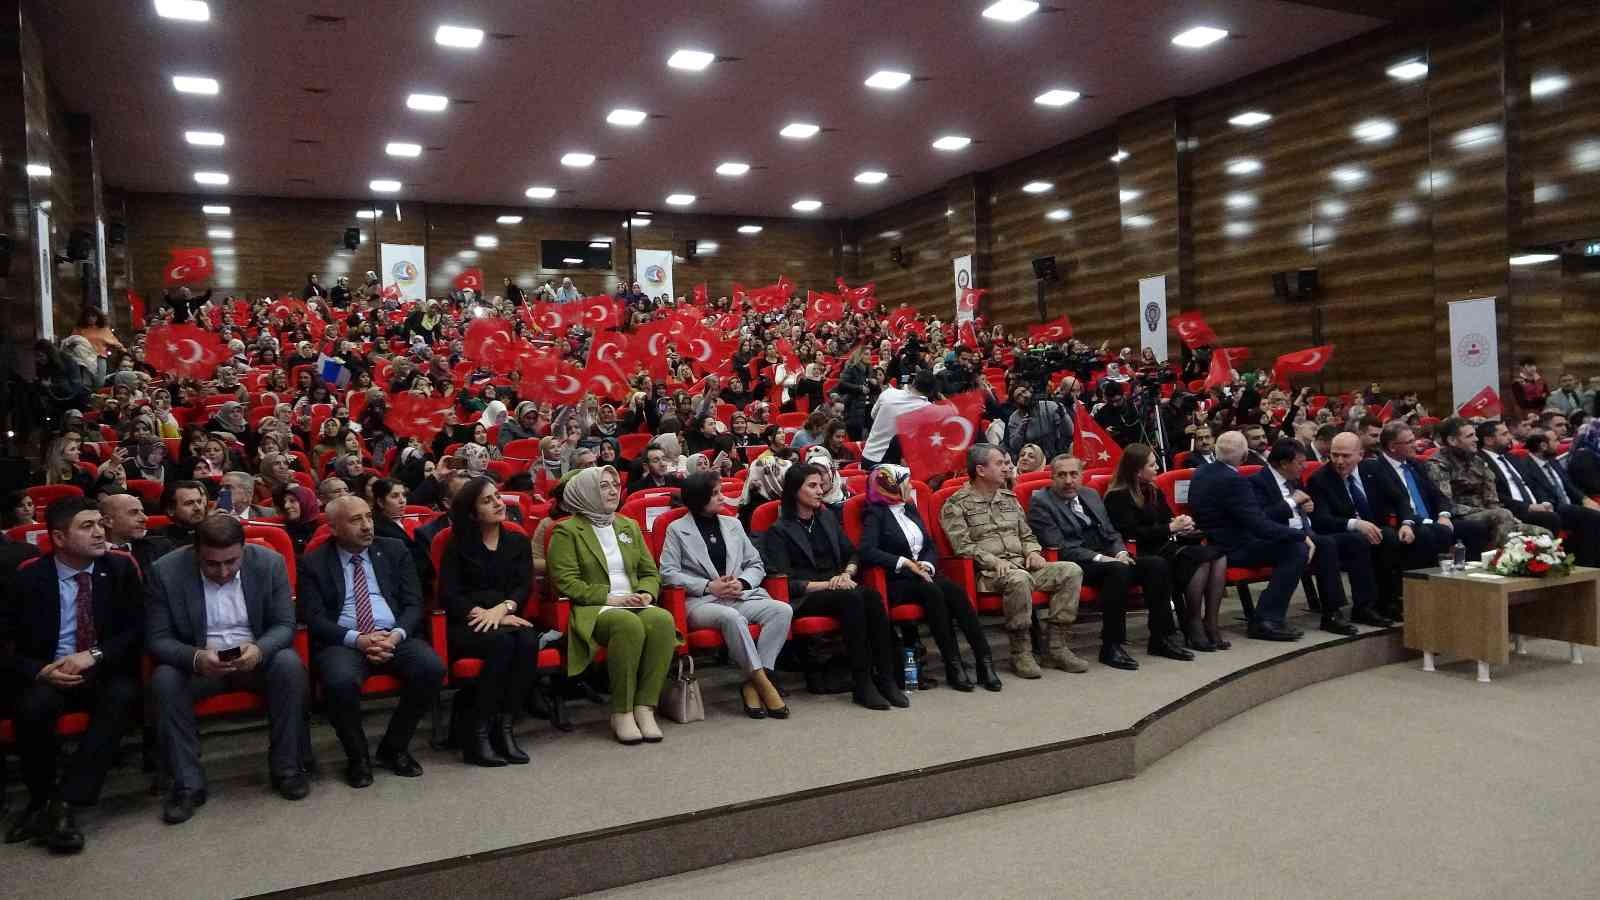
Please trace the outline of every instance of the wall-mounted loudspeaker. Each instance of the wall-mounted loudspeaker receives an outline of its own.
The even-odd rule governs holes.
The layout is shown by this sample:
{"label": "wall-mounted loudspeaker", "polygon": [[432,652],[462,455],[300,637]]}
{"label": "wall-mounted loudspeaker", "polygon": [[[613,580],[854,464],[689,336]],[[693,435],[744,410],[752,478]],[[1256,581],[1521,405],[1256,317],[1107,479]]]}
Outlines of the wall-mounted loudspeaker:
{"label": "wall-mounted loudspeaker", "polygon": [[125,244],[127,240],[127,229],[124,223],[116,222],[106,224],[106,234],[108,244],[113,246]]}
{"label": "wall-mounted loudspeaker", "polygon": [[889,257],[894,264],[902,266],[906,265],[906,255],[901,245],[895,245],[890,248]]}
{"label": "wall-mounted loudspeaker", "polygon": [[91,258],[93,247],[93,238],[87,230],[81,229],[72,229],[69,235],[67,249],[67,256],[74,261],[85,261]]}
{"label": "wall-mounted loudspeaker", "polygon": [[1060,280],[1054,256],[1037,258],[1032,261],[1032,267],[1037,280],[1048,282],[1056,282]]}
{"label": "wall-mounted loudspeaker", "polygon": [[360,230],[358,227],[349,227],[344,230],[343,237],[343,245],[346,250],[354,251],[358,249],[361,241]]}
{"label": "wall-mounted loudspeaker", "polygon": [[687,240],[684,245],[684,250],[683,255],[686,260],[694,260],[698,254],[698,242],[695,240]]}
{"label": "wall-mounted loudspeaker", "polygon": [[1318,270],[1313,267],[1292,272],[1275,272],[1271,275],[1274,295],[1280,302],[1310,302],[1314,300],[1319,290]]}

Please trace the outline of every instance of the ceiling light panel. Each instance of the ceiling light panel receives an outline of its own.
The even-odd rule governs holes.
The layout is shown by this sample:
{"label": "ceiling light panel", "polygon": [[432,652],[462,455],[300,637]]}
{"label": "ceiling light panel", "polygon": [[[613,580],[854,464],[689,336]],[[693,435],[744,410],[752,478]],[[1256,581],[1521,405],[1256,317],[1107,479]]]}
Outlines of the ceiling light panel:
{"label": "ceiling light panel", "polygon": [[1034,102],[1039,105],[1054,107],[1059,107],[1067,105],[1078,100],[1081,96],[1080,92],[1064,89],[1051,89],[1035,97]]}
{"label": "ceiling light panel", "polygon": [[189,144],[197,146],[214,147],[224,146],[225,138],[222,133],[210,131],[186,131],[184,135],[186,140]]}
{"label": "ceiling light panel", "polygon": [[1390,67],[1385,71],[1389,76],[1398,80],[1407,81],[1417,80],[1427,75],[1429,71],[1429,66],[1419,59],[1412,59]]}
{"label": "ceiling light panel", "polygon": [[684,193],[674,193],[665,197],[664,202],[669,205],[678,206],[687,206],[693,204],[696,199],[695,195]]}
{"label": "ceiling light panel", "polygon": [[932,147],[939,150],[949,152],[961,150],[970,145],[971,141],[969,137],[961,135],[944,135],[932,142]]}
{"label": "ceiling light panel", "polygon": [[1026,184],[1022,187],[1023,191],[1030,194],[1037,194],[1050,191],[1053,187],[1053,183],[1046,181],[1033,181]]}
{"label": "ceiling light panel", "polygon": [[982,10],[982,16],[992,20],[1011,23],[1019,21],[1037,11],[1041,4],[1035,0],[998,0]]}
{"label": "ceiling light panel", "polygon": [[517,215],[502,215],[497,217],[496,222],[503,225],[511,225],[520,224],[523,220],[523,216]]}
{"label": "ceiling light panel", "polygon": [[886,180],[888,176],[886,172],[871,170],[867,170],[859,173],[855,176],[855,181],[862,184],[873,185],[879,184]]}
{"label": "ceiling light panel", "polygon": [[436,29],[435,40],[437,44],[447,47],[466,49],[475,49],[480,46],[484,37],[483,30],[476,28],[451,25],[441,25]]}
{"label": "ceiling light panel", "polygon": [[622,108],[618,108],[611,111],[607,116],[606,121],[611,124],[626,127],[631,127],[639,125],[648,117],[644,111]]}
{"label": "ceiling light panel", "polygon": [[429,112],[441,112],[447,108],[449,101],[446,96],[433,94],[419,93],[412,93],[407,97],[406,105],[413,110]]}
{"label": "ceiling light panel", "polygon": [[570,167],[581,168],[585,168],[590,166],[594,163],[596,158],[594,154],[583,152],[570,152],[563,155],[560,161],[562,165]]}
{"label": "ceiling light panel", "polygon": [[889,70],[881,70],[868,77],[864,83],[866,87],[882,90],[896,90],[902,87],[911,80],[911,75],[907,73]]}
{"label": "ceiling light panel", "polygon": [[173,76],[172,82],[175,89],[180,92],[185,93],[204,95],[215,95],[219,93],[220,88],[217,80],[209,77],[185,75]]}
{"label": "ceiling light panel", "polygon": [[369,188],[373,191],[377,192],[392,193],[397,192],[401,189],[402,185],[400,181],[392,179],[375,179],[369,182]]}
{"label": "ceiling light panel", "polygon": [[1248,111],[1233,116],[1228,120],[1231,125],[1244,128],[1255,127],[1270,121],[1272,115],[1259,111]]}
{"label": "ceiling light panel", "polygon": [[820,127],[814,123],[794,122],[787,125],[779,132],[782,137],[793,139],[807,139],[813,137],[820,131]]}
{"label": "ceiling light panel", "polygon": [[201,212],[206,215],[210,215],[227,216],[231,214],[231,207],[224,205],[204,205]]}
{"label": "ceiling light panel", "polygon": [[821,208],[822,204],[820,200],[806,198],[795,201],[791,206],[792,209],[801,212],[813,212]]}
{"label": "ceiling light panel", "polygon": [[1226,30],[1209,26],[1195,26],[1172,37],[1171,42],[1177,46],[1194,49],[1208,46],[1227,37],[1230,32]]}
{"label": "ceiling light panel", "polygon": [[761,233],[764,226],[750,224],[739,226],[738,230],[739,234],[752,235]]}
{"label": "ceiling light panel", "polygon": [[553,198],[557,192],[555,188],[547,186],[541,186],[535,185],[527,188],[525,192],[525,196],[531,199],[541,200]]}
{"label": "ceiling light panel", "polygon": [[742,162],[728,161],[718,165],[715,170],[717,174],[725,176],[736,177],[745,175],[750,170],[750,164]]}
{"label": "ceiling light panel", "polygon": [[421,145],[415,143],[403,142],[390,142],[386,144],[385,151],[387,155],[399,157],[410,157],[412,158],[420,156],[422,149]]}
{"label": "ceiling light panel", "polygon": [[203,22],[209,21],[210,15],[208,3],[203,0],[155,0],[155,9],[159,17],[186,21]]}
{"label": "ceiling light panel", "polygon": [[198,171],[193,174],[194,180],[199,184],[211,186],[220,186],[227,185],[230,180],[229,176],[225,173],[209,171]]}
{"label": "ceiling light panel", "polygon": [[714,54],[700,50],[686,49],[679,49],[669,57],[667,64],[671,67],[684,70],[697,71],[703,70],[715,60]]}

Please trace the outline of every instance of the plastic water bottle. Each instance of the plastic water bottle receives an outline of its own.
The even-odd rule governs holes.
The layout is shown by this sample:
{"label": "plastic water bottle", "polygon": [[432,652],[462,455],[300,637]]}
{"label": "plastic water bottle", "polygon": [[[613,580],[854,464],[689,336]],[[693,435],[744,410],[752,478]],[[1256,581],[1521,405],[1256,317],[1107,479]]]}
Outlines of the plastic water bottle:
{"label": "plastic water bottle", "polygon": [[919,672],[913,648],[907,647],[903,649],[904,688],[909,691],[918,689]]}
{"label": "plastic water bottle", "polygon": [[1452,552],[1452,559],[1453,569],[1457,571],[1464,571],[1466,567],[1466,549],[1464,543],[1459,540],[1453,545]]}

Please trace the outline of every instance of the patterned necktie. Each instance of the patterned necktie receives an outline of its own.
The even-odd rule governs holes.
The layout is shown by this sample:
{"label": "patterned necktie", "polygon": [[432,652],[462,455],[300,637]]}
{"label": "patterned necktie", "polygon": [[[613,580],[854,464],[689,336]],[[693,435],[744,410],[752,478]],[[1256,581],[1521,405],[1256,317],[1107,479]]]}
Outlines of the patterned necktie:
{"label": "patterned necktie", "polygon": [[1347,485],[1353,501],[1361,519],[1370,521],[1372,517],[1371,509],[1363,490],[1354,474],[1347,477]]}
{"label": "patterned necktie", "polygon": [[369,589],[361,556],[357,555],[351,558],[353,591],[355,596],[355,629],[358,634],[366,634],[375,631],[375,623]]}
{"label": "patterned necktie", "polygon": [[1520,499],[1530,503],[1535,500],[1527,486],[1507,457],[1501,456],[1498,460],[1510,484],[1516,488],[1516,493],[1520,493]]}
{"label": "patterned necktie", "polygon": [[79,572],[73,576],[77,586],[76,611],[76,651],[81,652],[89,649],[97,645],[93,609],[93,599],[92,580],[89,572]]}

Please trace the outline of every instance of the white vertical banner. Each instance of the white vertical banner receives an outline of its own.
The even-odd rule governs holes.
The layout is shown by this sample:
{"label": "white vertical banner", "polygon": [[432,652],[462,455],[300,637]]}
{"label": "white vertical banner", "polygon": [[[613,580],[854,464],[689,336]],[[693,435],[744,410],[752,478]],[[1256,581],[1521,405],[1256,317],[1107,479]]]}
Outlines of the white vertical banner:
{"label": "white vertical banner", "polygon": [[956,309],[955,320],[957,324],[971,320],[975,317],[975,308],[963,308],[962,299],[967,290],[974,288],[972,272],[972,255],[964,255],[953,258]]}
{"label": "white vertical banner", "polygon": [[1152,350],[1157,360],[1167,361],[1168,352],[1166,275],[1158,275],[1140,279],[1138,284],[1139,306],[1140,348]]}
{"label": "white vertical banner", "polygon": [[100,309],[106,313],[109,321],[110,308],[106,252],[106,240],[105,225],[103,219],[96,218],[96,250]]}
{"label": "white vertical banner", "polygon": [[657,250],[635,249],[635,278],[640,284],[642,290],[652,298],[665,294],[670,297],[677,298],[673,286],[673,252],[669,250]]}
{"label": "white vertical banner", "polygon": [[383,287],[398,286],[401,301],[426,299],[425,255],[423,245],[380,243],[380,279]]}
{"label": "white vertical banner", "polygon": [[50,241],[50,213],[42,207],[35,207],[35,228],[36,264],[38,272],[40,321],[41,337],[48,340],[55,340],[53,320],[53,287],[54,267]]}
{"label": "white vertical banner", "polygon": [[1455,301],[1448,303],[1451,350],[1451,370],[1453,409],[1458,409],[1487,387],[1500,394],[1495,297]]}

